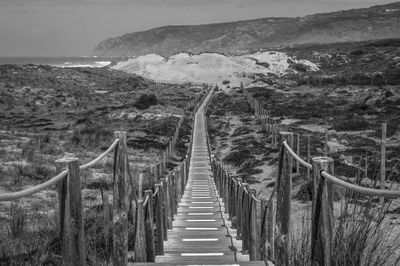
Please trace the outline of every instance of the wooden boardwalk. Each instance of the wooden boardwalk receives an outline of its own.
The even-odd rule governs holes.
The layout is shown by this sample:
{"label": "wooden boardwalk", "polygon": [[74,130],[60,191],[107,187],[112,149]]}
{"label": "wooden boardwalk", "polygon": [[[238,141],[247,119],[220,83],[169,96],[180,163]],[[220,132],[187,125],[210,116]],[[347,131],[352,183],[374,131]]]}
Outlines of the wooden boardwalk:
{"label": "wooden boardwalk", "polygon": [[165,255],[156,257],[156,263],[161,263],[165,265],[260,265],[266,265],[262,262],[250,262],[248,255],[242,255],[235,246],[236,241],[231,233],[232,229],[229,228],[230,222],[228,222],[223,212],[224,208],[223,203],[219,197],[216,187],[212,178],[205,123],[204,104],[202,105],[195,116],[194,134],[188,181],[175,218],[173,229],[168,231],[168,241],[165,242]]}

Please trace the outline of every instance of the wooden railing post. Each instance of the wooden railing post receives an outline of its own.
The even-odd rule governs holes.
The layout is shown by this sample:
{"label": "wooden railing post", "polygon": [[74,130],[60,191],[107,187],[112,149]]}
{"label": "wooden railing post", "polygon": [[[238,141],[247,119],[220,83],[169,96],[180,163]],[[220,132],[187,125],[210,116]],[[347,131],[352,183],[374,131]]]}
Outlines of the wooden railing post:
{"label": "wooden railing post", "polygon": [[235,186],[236,182],[230,177],[229,195],[229,216],[231,220],[232,221],[233,221],[235,216],[236,216],[236,210],[235,205],[236,201]]}
{"label": "wooden railing post", "polygon": [[333,237],[333,210],[332,187],[332,183],[331,183],[321,176],[321,171],[325,171],[330,174],[334,174],[334,159],[327,157],[317,157],[312,159],[313,184],[312,219],[311,257],[312,265],[328,266],[332,265]]}
{"label": "wooden railing post", "polygon": [[147,262],[155,262],[155,254],[154,237],[154,233],[153,202],[153,196],[152,198],[153,191],[151,190],[146,190],[145,193],[145,198],[147,198],[147,202],[146,209],[145,217],[146,239],[146,252]]}
{"label": "wooden railing post", "polygon": [[[311,135],[307,135],[307,162],[310,163],[311,163]],[[309,182],[311,178],[310,175],[311,175],[310,172],[311,172],[309,168],[307,168],[307,179]]]}
{"label": "wooden railing post", "polygon": [[64,158],[56,161],[58,164],[65,163],[67,164],[68,174],[62,182],[60,193],[60,200],[63,204],[62,214],[60,212],[60,224],[62,224],[62,251],[63,265],[71,266],[76,265],[81,266],[86,264],[85,248],[84,237],[83,216],[82,198],[79,171],[78,158]]}
{"label": "wooden railing post", "polygon": [[242,232],[241,228],[242,220],[242,195],[243,191],[242,182],[242,178],[237,178],[237,182],[238,184],[236,194],[237,196],[236,212],[237,213],[236,220],[237,237],[239,240],[242,239]]}
{"label": "wooden railing post", "polygon": [[254,197],[256,193],[256,189],[249,189],[249,255],[250,261],[259,260],[260,258],[258,250],[258,237],[257,218],[257,201],[252,198]]}
{"label": "wooden railing post", "polygon": [[146,262],[147,258],[146,245],[146,234],[145,221],[144,204],[143,199],[144,198],[140,197],[137,201],[137,208],[136,229],[136,235],[134,247],[135,255],[135,262]]}
{"label": "wooden railing post", "polygon": [[259,245],[260,259],[264,261],[265,263],[268,259],[267,252],[268,248],[267,231],[268,222],[267,219],[267,207],[268,201],[265,197],[261,199],[260,210],[261,219],[260,224],[260,238]]}
{"label": "wooden railing post", "polygon": [[266,216],[267,224],[267,237],[266,235],[267,241],[267,255],[270,260],[274,261],[275,255],[275,231],[274,224],[275,226],[274,215],[274,207],[273,202],[272,200],[268,202],[267,207],[267,218]]}
{"label": "wooden railing post", "polygon": [[128,262],[128,194],[128,162],[126,132],[120,131],[114,132],[114,136],[119,139],[117,157],[115,161],[116,162],[115,169],[115,175],[113,195],[113,261],[114,265],[126,265]]}
{"label": "wooden railing post", "polygon": [[163,225],[163,238],[165,241],[168,240],[168,236],[167,232],[168,226],[168,216],[169,210],[168,212],[169,206],[167,199],[167,195],[166,186],[167,186],[165,178],[161,178],[160,181],[161,181],[160,192],[162,207],[162,213],[163,219],[162,217]]}
{"label": "wooden railing post", "polygon": [[168,210],[167,208],[168,214],[168,224],[167,222],[168,227],[166,228],[171,229],[173,228],[173,224],[172,224],[174,217],[174,195],[172,181],[172,175],[168,175],[166,179],[166,196],[167,196],[166,200],[168,203]]}
{"label": "wooden railing post", "polygon": [[243,183],[243,187],[242,208],[242,230],[241,228],[242,234],[242,252],[246,253],[247,251],[248,253],[249,243],[249,195],[247,192],[249,187],[249,183]]}
{"label": "wooden railing post", "polygon": [[156,192],[158,189],[158,193],[156,194],[155,203],[155,210],[156,230],[156,243],[155,254],[158,255],[164,255],[164,242],[163,244],[164,238],[164,233],[163,216],[163,212],[162,207],[163,209],[162,194],[162,188],[161,190],[162,185],[158,182],[155,186]]}
{"label": "wooden railing post", "polygon": [[128,176],[127,140],[126,132],[120,131],[114,132],[114,136],[119,139],[118,148],[115,161],[116,163],[115,168],[113,196],[113,264],[117,266],[121,265],[125,266],[127,264],[128,242]]}
{"label": "wooden railing post", "polygon": [[[292,177],[293,160],[288,152],[285,150],[283,154],[283,164],[282,175],[277,182],[277,197],[276,226],[275,251],[275,263],[278,265],[289,265],[290,251],[290,228],[291,206],[291,199]],[[293,147],[293,133],[287,132],[281,132],[281,136],[283,140],[286,140],[290,147]]]}
{"label": "wooden railing post", "polygon": [[[382,190],[385,189],[386,181],[386,141],[387,125],[386,123],[382,123],[381,146],[381,151],[380,170],[380,187]],[[384,201],[384,199],[382,196],[380,199],[380,204],[382,205]]]}
{"label": "wooden railing post", "polygon": [[[300,155],[300,145],[301,137],[300,132],[298,135],[297,133],[296,147],[296,151],[297,155],[301,156]],[[297,160],[296,162],[296,174],[299,175],[300,173],[300,164]]]}

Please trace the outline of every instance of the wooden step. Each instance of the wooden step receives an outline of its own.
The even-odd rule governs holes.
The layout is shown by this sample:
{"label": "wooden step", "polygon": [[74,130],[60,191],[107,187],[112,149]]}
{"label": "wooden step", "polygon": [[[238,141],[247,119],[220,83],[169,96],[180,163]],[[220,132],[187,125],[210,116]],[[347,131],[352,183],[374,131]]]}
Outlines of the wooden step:
{"label": "wooden step", "polygon": [[193,264],[193,262],[189,262],[169,263],[128,263],[128,265],[133,266],[137,265],[138,266],[147,266],[152,265],[157,266],[161,265],[168,266],[174,266],[187,265],[185,266],[191,265],[193,266],[198,265],[209,266],[216,265],[235,266],[262,266],[267,265],[262,261],[250,261],[246,262],[234,262],[230,264],[228,263],[222,262],[220,263],[216,262],[211,264],[207,264],[201,263]]}

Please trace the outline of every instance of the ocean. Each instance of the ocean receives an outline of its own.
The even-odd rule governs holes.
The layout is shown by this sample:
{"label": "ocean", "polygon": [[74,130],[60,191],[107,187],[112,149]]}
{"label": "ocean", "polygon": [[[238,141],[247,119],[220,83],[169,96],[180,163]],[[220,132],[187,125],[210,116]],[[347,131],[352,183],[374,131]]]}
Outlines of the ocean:
{"label": "ocean", "polygon": [[121,58],[99,57],[0,57],[0,65],[5,64],[11,64],[22,65],[26,64],[45,65],[49,65],[57,67],[103,67],[107,66],[113,62],[117,61]]}

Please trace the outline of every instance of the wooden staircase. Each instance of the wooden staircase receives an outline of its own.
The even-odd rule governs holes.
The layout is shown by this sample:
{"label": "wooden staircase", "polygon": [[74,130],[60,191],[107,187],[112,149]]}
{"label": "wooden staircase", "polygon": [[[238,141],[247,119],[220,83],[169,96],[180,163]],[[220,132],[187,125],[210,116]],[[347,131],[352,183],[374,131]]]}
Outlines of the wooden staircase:
{"label": "wooden staircase", "polygon": [[148,265],[152,264],[165,265],[266,265],[261,261],[249,261],[249,256],[241,254],[237,247],[237,241],[232,234],[232,230],[224,212],[224,205],[218,194],[217,190],[212,177],[208,147],[204,111],[204,104],[199,109],[195,116],[195,120],[192,153],[190,164],[188,181],[176,215],[174,217],[173,229],[168,231],[168,241],[164,242],[165,250],[165,255],[156,257],[156,263],[136,263],[133,265]]}

